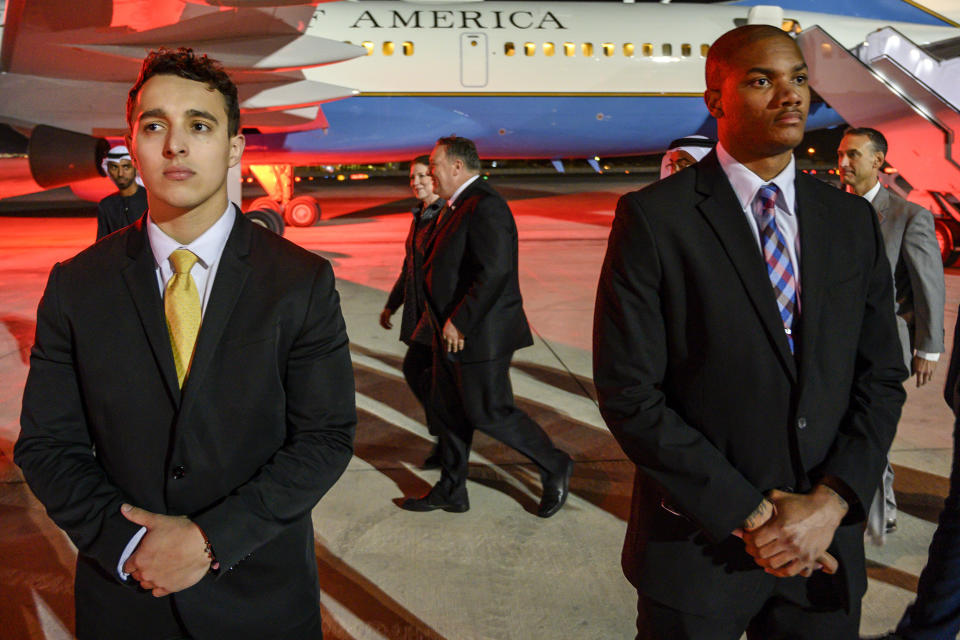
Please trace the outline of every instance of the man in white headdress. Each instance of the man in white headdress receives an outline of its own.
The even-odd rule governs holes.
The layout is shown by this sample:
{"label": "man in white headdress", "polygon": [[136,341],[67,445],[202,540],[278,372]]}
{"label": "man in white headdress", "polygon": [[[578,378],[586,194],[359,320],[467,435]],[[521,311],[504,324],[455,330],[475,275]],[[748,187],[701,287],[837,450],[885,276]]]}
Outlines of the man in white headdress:
{"label": "man in white headdress", "polygon": [[98,204],[98,217],[97,240],[133,223],[141,217],[147,209],[147,200],[146,191],[139,179],[128,149],[123,144],[112,147],[102,162],[103,171],[113,180],[119,191],[105,198]]}
{"label": "man in white headdress", "polygon": [[691,135],[672,141],[661,162],[660,179],[667,177],[697,162],[707,155],[716,144],[716,141],[701,135]]}

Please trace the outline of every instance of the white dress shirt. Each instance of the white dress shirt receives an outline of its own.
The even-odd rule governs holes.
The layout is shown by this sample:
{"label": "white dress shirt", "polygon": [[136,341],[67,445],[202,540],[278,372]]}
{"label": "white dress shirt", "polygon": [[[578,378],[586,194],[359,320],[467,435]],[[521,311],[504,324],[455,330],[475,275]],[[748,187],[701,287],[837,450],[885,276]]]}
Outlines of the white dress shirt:
{"label": "white dress shirt", "polygon": [[783,236],[786,247],[793,269],[796,286],[798,312],[801,306],[800,251],[800,241],[796,211],[795,168],[795,161],[792,154],[788,165],[773,180],[764,180],[735,159],[718,143],[716,149],[719,162],[735,193],[762,256],[762,246],[756,219],[753,212],[753,204],[760,188],[767,184],[774,183],[779,189],[775,205],[776,209],[775,216],[777,227]]}
{"label": "white dress shirt", "polygon": [[466,188],[480,177],[479,174],[472,177],[465,182],[453,193],[451,197],[448,201],[448,205],[450,210],[455,210],[456,206],[458,205],[457,200],[460,195]]}
{"label": "white dress shirt", "polygon": [[[878,180],[875,185],[862,196],[872,204],[876,197],[882,187],[880,182]],[[940,357],[940,353],[930,353],[916,349],[915,354],[919,357],[926,360],[937,362]],[[890,266],[895,267],[895,264]]]}
{"label": "white dress shirt", "polygon": [[[174,273],[169,257],[177,249],[187,249],[199,257],[190,272],[194,280],[201,300],[201,321],[206,309],[224,247],[234,224],[236,213],[232,204],[228,202],[227,208],[217,221],[201,235],[188,245],[182,245],[161,230],[147,213],[147,235],[155,260],[155,271],[161,296],[163,297],[167,283]],[[116,569],[122,580],[126,580],[129,575],[122,570],[125,562],[135,550],[146,531],[146,527],[141,527],[128,542],[122,553]]]}

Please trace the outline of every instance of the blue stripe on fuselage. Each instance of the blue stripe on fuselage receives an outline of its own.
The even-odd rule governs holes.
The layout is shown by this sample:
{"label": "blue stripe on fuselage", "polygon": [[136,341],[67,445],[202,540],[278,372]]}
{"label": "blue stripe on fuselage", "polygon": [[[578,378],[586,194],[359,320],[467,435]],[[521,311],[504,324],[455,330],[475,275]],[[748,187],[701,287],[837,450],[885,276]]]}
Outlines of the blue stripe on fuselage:
{"label": "blue stripe on fuselage", "polygon": [[[356,158],[366,152],[384,154],[395,150],[399,159],[431,149],[438,137],[454,134],[474,139],[482,156],[493,158],[554,158],[631,155],[663,151],[673,139],[694,133],[715,136],[715,124],[708,114],[701,96],[580,97],[502,96],[481,97],[465,96],[421,97],[417,96],[367,97],[359,96],[322,105],[330,127],[326,132],[315,130],[291,133],[247,136],[251,146],[293,152],[342,152]],[[808,129],[841,124],[840,116],[820,102],[811,113]]]}
{"label": "blue stripe on fuselage", "polygon": [[802,11],[850,16],[871,19],[939,26],[949,24],[925,11],[902,0],[781,0],[775,3],[768,0],[739,0],[728,4],[743,6],[767,5],[774,4],[783,8],[787,19],[790,11]]}

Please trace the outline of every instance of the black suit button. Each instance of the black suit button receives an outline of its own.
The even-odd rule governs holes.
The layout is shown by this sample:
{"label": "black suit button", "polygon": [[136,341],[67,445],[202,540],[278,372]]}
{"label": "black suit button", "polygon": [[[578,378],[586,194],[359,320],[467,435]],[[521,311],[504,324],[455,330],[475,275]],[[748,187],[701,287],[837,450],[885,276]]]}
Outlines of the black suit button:
{"label": "black suit button", "polygon": [[172,469],[172,477],[178,480],[183,478],[187,474],[185,469],[182,465],[178,465]]}
{"label": "black suit button", "polygon": [[799,417],[796,422],[798,430],[799,429],[805,429],[807,426],[807,419],[804,417]]}

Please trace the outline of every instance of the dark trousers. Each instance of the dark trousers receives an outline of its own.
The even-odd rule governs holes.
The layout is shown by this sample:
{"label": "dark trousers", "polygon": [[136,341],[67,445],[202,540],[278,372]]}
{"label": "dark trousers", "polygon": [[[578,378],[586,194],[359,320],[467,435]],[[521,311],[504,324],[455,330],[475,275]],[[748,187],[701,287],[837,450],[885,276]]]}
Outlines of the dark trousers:
{"label": "dark trousers", "polygon": [[433,349],[428,345],[411,342],[402,364],[403,375],[408,385],[418,400],[424,408],[428,430],[430,434],[436,436],[440,436],[440,427],[434,413],[431,397],[433,362]]}
{"label": "dark trousers", "polygon": [[638,599],[637,640],[738,640],[746,630],[748,640],[857,640],[860,620],[860,602],[856,603],[854,610],[848,612],[843,609],[825,609],[813,607],[802,597],[797,597],[799,590],[783,581],[783,589],[778,588],[757,610],[734,612],[722,617],[700,616],[670,608],[641,594]]}
{"label": "dark trousers", "polygon": [[565,454],[554,447],[550,439],[540,426],[515,406],[509,372],[511,356],[480,362],[462,363],[436,348],[434,363],[433,403],[443,426],[440,440],[442,472],[440,486],[452,495],[464,493],[468,469],[468,459],[474,431],[479,430],[522,453],[536,463],[543,473],[555,474],[560,472],[566,459]]}
{"label": "dark trousers", "polygon": [[960,425],[960,420],[954,424],[954,448],[948,495],[929,549],[928,561],[920,576],[916,601],[908,607],[897,628],[897,633],[908,640],[939,640],[956,638],[960,627]]}

